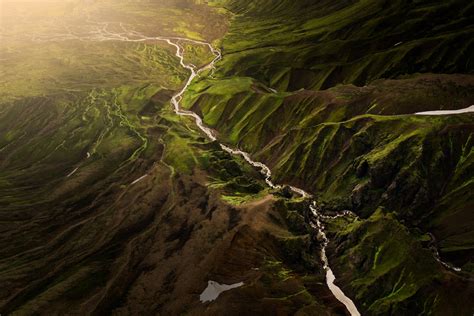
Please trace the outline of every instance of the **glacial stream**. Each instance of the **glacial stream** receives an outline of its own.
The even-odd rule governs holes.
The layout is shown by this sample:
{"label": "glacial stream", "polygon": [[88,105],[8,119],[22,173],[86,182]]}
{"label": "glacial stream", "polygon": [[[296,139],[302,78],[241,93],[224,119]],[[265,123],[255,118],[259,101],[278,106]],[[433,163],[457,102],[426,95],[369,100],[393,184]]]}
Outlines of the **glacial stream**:
{"label": "glacial stream", "polygon": [[472,113],[474,112],[474,105],[472,105],[466,108],[455,110],[443,110],[431,111],[419,112],[415,113],[415,115],[430,116],[451,115],[455,115],[459,114]]}
{"label": "glacial stream", "polygon": [[[182,109],[180,106],[183,96],[192,82],[201,72],[214,69],[216,64],[222,57],[220,50],[214,48],[210,43],[179,37],[150,37],[134,31],[129,31],[121,23],[120,25],[124,32],[119,33],[108,31],[108,23],[96,23],[97,29],[87,35],[77,35],[71,32],[67,33],[50,35],[46,37],[34,37],[33,41],[42,42],[75,40],[88,41],[117,41],[130,42],[163,41],[177,49],[175,55],[179,58],[181,66],[189,71],[190,75],[182,89],[172,97],[171,102],[176,114],[182,116],[192,117],[201,131],[212,141],[218,141],[213,130],[205,125],[201,117],[197,114],[191,111]],[[318,238],[322,241],[320,257],[323,263],[323,267],[326,273],[326,282],[330,290],[338,301],[345,305],[351,316],[359,316],[360,314],[352,300],[346,296],[342,290],[334,283],[335,276],[329,265],[326,250],[329,241],[326,235],[321,219],[329,219],[342,216],[353,215],[349,212],[344,212],[333,217],[323,215],[318,211],[314,202],[311,203],[310,210],[312,215],[311,226],[316,230]],[[184,63],[184,49],[181,45],[182,42],[194,43],[194,44],[207,46],[214,56],[213,60],[205,66],[198,69],[195,65]],[[220,144],[221,148],[230,154],[243,157],[249,164],[259,169],[269,187],[275,189],[281,188],[284,186],[275,184],[271,180],[272,174],[270,168],[264,164],[260,162],[252,160],[249,153]],[[201,300],[205,301],[209,301],[216,298],[222,292],[243,285],[243,283],[231,285],[221,285],[217,283],[212,283],[204,291],[201,295]],[[299,188],[288,186],[294,193],[304,198],[311,199],[311,195]],[[131,183],[135,184],[146,178],[147,173]],[[78,169],[78,167],[67,176],[72,176]],[[89,152],[87,158],[90,158]]]}
{"label": "glacial stream", "polygon": [[[181,65],[185,68],[189,70],[191,74],[182,90],[174,96],[171,101],[174,107],[176,114],[184,116],[190,116],[194,118],[198,126],[208,137],[211,141],[216,141],[217,139],[213,132],[209,127],[205,126],[201,117],[192,111],[188,111],[180,109],[180,102],[184,94],[195,77],[201,72],[208,69],[213,69],[216,62],[222,58],[220,51],[215,49],[208,43],[178,38],[176,43],[170,39],[165,39],[169,44],[176,47],[176,55],[180,60]],[[322,240],[321,259],[323,263],[323,267],[326,272],[326,282],[330,290],[338,301],[345,305],[351,316],[361,316],[352,300],[344,294],[344,293],[338,286],[334,284],[335,276],[329,265],[328,259],[326,253],[326,249],[329,241],[324,230],[324,226],[321,222],[321,215],[318,211],[314,201],[310,207],[313,217],[311,225],[318,233],[318,237]],[[215,56],[212,62],[202,68],[197,70],[193,65],[188,65],[184,63],[184,49],[179,45],[179,41],[189,41],[203,45],[207,45]],[[249,153],[237,149],[233,149],[223,144],[220,144],[221,148],[225,151],[233,155],[237,155],[241,156],[251,165],[259,169],[261,173],[265,176],[265,180],[268,186],[275,189],[281,188],[283,186],[274,184],[271,179],[272,174],[270,168],[264,164],[260,162],[252,160]],[[289,186],[293,192],[305,198],[311,198],[311,195],[299,188]]]}
{"label": "glacial stream", "polygon": [[[220,50],[214,48],[210,43],[179,37],[148,37],[136,32],[128,32],[119,34],[107,32],[104,40],[115,40],[135,42],[158,40],[156,41],[165,41],[170,45],[176,48],[175,56],[179,58],[181,66],[189,71],[190,75],[182,89],[172,97],[171,102],[177,115],[192,117],[199,128],[207,137],[210,141],[218,141],[213,130],[205,125],[202,118],[197,114],[188,110],[183,110],[180,106],[183,96],[192,82],[201,72],[214,69],[216,64],[222,57]],[[319,213],[314,200],[309,207],[313,217],[310,223],[317,233],[318,239],[322,241],[320,257],[323,263],[323,267],[326,273],[326,284],[336,299],[344,305],[352,316],[360,316],[360,313],[352,300],[334,283],[336,279],[335,275],[330,267],[326,252],[329,240],[325,232],[325,227],[320,219],[333,219],[344,216],[356,216],[351,212],[345,211],[332,217]],[[207,46],[214,55],[214,59],[207,65],[199,69],[195,65],[184,63],[184,50],[179,42],[188,42]],[[268,186],[273,189],[279,189],[284,186],[276,184],[271,180],[272,173],[269,167],[262,163],[252,159],[248,153],[238,149],[234,149],[224,144],[219,143],[221,148],[225,151],[233,155],[240,156],[251,165],[259,169],[260,173],[265,177],[265,181]],[[201,295],[201,299],[211,301],[208,296],[211,291],[213,299],[216,299],[220,293],[242,285],[241,283],[235,286],[220,285],[216,282],[208,286]],[[415,115],[447,115],[460,114],[474,112],[474,105],[467,108],[459,110],[439,111],[431,111],[415,113]],[[308,199],[313,198],[310,194],[299,188],[292,186],[288,186],[294,193]],[[437,261],[438,261],[447,268],[458,272],[461,270],[441,260],[437,250],[434,255]],[[137,183],[148,175],[144,175],[131,184]],[[222,287],[221,291],[214,289],[217,285]],[[272,89],[272,93],[276,93],[276,91]]]}

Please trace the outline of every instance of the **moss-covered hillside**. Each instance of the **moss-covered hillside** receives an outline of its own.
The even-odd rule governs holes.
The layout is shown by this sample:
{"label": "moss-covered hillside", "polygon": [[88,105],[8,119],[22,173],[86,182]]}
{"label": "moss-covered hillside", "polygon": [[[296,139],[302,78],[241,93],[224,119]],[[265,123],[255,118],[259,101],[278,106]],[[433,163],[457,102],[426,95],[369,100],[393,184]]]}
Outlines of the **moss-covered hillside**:
{"label": "moss-covered hillside", "polygon": [[[312,194],[330,244],[325,249],[336,283],[364,315],[474,315],[474,114],[419,116],[415,112],[462,109],[474,104],[474,81],[472,53],[474,46],[474,2],[463,0],[200,0],[0,1],[0,315],[347,315],[347,310],[328,287],[325,266],[320,254],[325,238],[315,227],[315,216],[309,207],[311,200],[292,194],[288,187],[269,189],[263,176],[242,157],[224,152],[218,142],[242,149],[269,166],[275,183],[294,185]],[[207,45],[196,40],[209,42],[224,54],[213,70],[200,72],[183,96],[181,105],[199,114],[216,133],[217,142],[206,139],[192,118],[175,113],[171,100],[182,88],[190,74],[181,62],[203,66],[214,58]],[[199,299],[211,280],[223,284],[242,284],[209,303]],[[351,216],[331,216],[342,210],[352,210]],[[182,61],[176,55],[176,48],[185,55]]]}
{"label": "moss-covered hillside", "polygon": [[[332,246],[338,252],[332,257],[341,274],[347,266],[343,258],[350,255],[362,258],[373,256],[362,243],[370,237],[370,247],[385,248],[395,261],[380,275],[365,266],[356,265],[352,270],[355,275],[343,279],[340,284],[354,295],[364,314],[424,314],[469,314],[472,305],[457,311],[445,288],[459,287],[467,291],[465,299],[474,295],[471,282],[474,248],[473,185],[474,169],[474,115],[416,116],[416,112],[465,108],[474,103],[474,83],[472,58],[474,5],[465,1],[246,1],[214,1],[214,5],[226,8],[232,15],[232,22],[228,33],[222,42],[223,57],[213,78],[196,81],[185,99],[185,106],[201,114],[207,124],[216,128],[221,139],[248,151],[271,167],[278,182],[293,184],[315,194],[320,206],[327,211],[349,209],[356,212],[364,223],[361,227],[375,226],[383,231],[359,238],[360,228],[349,230],[333,241]],[[398,232],[381,228],[390,223],[372,218],[378,208],[381,214],[390,214],[408,237],[399,242],[403,248],[390,250],[386,240],[398,236]],[[409,251],[420,252],[420,266],[433,266],[443,281],[426,281],[415,264],[406,264],[403,258]],[[439,250],[442,259],[463,269],[459,276],[451,278],[453,272],[436,261],[432,251],[433,242]],[[400,274],[410,275],[407,285],[412,289],[396,291]],[[359,272],[372,287],[371,291],[363,290],[354,279]],[[420,241],[417,235],[432,236],[436,241]],[[393,289],[380,291],[381,287]]]}
{"label": "moss-covered hillside", "polygon": [[251,76],[278,90],[296,90],[302,88],[325,89],[340,83],[351,83],[363,85],[377,78],[395,77],[407,73],[424,72],[447,73],[472,73],[473,25],[474,6],[470,1],[460,0],[439,1],[401,0],[321,1],[215,0],[219,4],[236,14],[230,30],[223,43],[226,61],[220,68],[221,73],[228,75]]}

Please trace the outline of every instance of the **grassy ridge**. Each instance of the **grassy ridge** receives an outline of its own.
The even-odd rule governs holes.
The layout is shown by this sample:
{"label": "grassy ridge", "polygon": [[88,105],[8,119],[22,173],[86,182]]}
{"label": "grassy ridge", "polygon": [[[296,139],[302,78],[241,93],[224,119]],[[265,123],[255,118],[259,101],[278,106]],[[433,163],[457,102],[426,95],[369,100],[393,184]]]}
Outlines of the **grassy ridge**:
{"label": "grassy ridge", "polygon": [[428,1],[319,1],[315,3],[280,1],[276,3],[272,1],[220,1],[221,5],[236,13],[232,26],[223,43],[226,60],[220,67],[222,75],[250,76],[279,90],[326,89],[339,83],[351,83],[363,85],[378,78],[396,77],[405,74],[420,72],[453,73],[472,73],[473,65],[469,52],[472,48],[473,28],[471,23],[474,7],[461,0],[454,0],[441,3]]}
{"label": "grassy ridge", "polygon": [[[140,44],[68,41],[35,45],[27,35],[41,36],[64,32],[64,24],[47,23],[69,12],[87,10],[65,22],[79,34],[96,30],[97,21],[110,21],[109,31],[120,32],[120,21],[133,29],[151,35],[177,35],[214,40],[227,28],[220,15],[193,1],[105,2],[83,7],[78,1],[58,4],[35,17],[27,8],[19,15],[31,25],[22,31],[11,18],[0,60],[8,69],[2,83],[0,111],[0,260],[0,311],[26,314],[49,312],[65,314],[74,306],[83,313],[110,313],[144,314],[153,311],[165,314],[250,312],[339,314],[345,311],[327,290],[317,254],[318,242],[304,222],[305,204],[285,201],[276,209],[257,172],[221,151],[217,144],[207,143],[191,120],[175,116],[168,102],[186,77],[170,49],[156,43]],[[222,43],[225,56],[214,78],[202,78],[193,85],[183,101],[219,132],[220,139],[246,149],[271,166],[277,181],[295,184],[314,193],[325,211],[349,208],[361,215],[359,221],[326,223],[331,233],[330,261],[344,289],[364,314],[465,314],[471,308],[472,234],[473,115],[429,118],[409,115],[415,111],[461,108],[473,103],[472,75],[413,74],[417,72],[473,72],[468,52],[472,47],[471,5],[458,1],[439,2],[421,1],[227,1],[210,1],[225,8],[234,19],[229,33]],[[246,287],[224,295],[212,305],[202,305],[197,298],[209,278],[228,284],[246,280]],[[452,274],[436,261],[428,248],[429,231],[434,233],[443,258],[463,267],[463,274]],[[201,64],[210,57],[198,46],[186,46],[190,62]],[[92,28],[82,24],[92,15]]]}
{"label": "grassy ridge", "polygon": [[[401,114],[438,108],[457,108],[472,103],[472,78],[467,76],[449,76],[425,75],[410,79],[375,82],[367,87],[342,86],[320,92],[304,91],[288,95],[272,93],[249,78],[202,82],[193,86],[194,93],[185,100],[195,109],[202,111],[206,122],[216,127],[230,143],[237,144],[270,164],[278,181],[291,183],[317,193],[321,199],[341,207],[359,210],[365,217],[379,205],[385,205],[404,214],[416,223],[429,216],[423,208],[431,208],[444,196],[451,196],[451,190],[470,187],[469,169],[472,164],[470,157],[472,151],[471,134],[472,119],[470,115],[463,117],[417,117]],[[457,206],[449,211],[445,208],[446,214],[458,212]],[[437,151],[444,154],[433,156]],[[442,184],[456,182],[449,186]]]}
{"label": "grassy ridge", "polygon": [[[472,274],[472,215],[473,121],[471,114],[445,117],[416,117],[412,113],[429,110],[465,108],[473,103],[472,59],[473,5],[462,1],[435,2],[427,1],[234,1],[214,1],[234,14],[229,32],[222,42],[224,57],[214,78],[195,82],[185,100],[186,106],[202,114],[208,124],[215,127],[224,141],[243,148],[270,166],[277,182],[290,183],[314,193],[325,211],[347,209],[355,210],[363,219],[360,225],[340,234],[332,245],[338,249],[332,260],[337,273],[344,276],[341,283],[356,301],[364,314],[466,314],[470,307],[459,310],[451,295],[442,288],[469,288],[467,280],[455,281],[445,268],[434,260],[427,244],[416,237],[430,231],[435,234],[442,258],[463,268],[465,276]],[[375,255],[371,249],[385,249],[379,255],[390,267],[382,271],[364,264]],[[385,239],[396,235],[398,246]],[[350,263],[355,257],[362,262],[358,267]],[[463,299],[473,296],[468,290]]]}
{"label": "grassy ridge", "polygon": [[409,230],[397,219],[398,215],[379,209],[365,221],[358,220],[351,223],[341,220],[329,224],[329,228],[332,232],[332,238],[336,240],[338,247],[332,250],[331,262],[337,267],[336,272],[340,277],[339,284],[351,284],[346,289],[352,296],[361,300],[361,306],[369,314],[377,315],[394,313],[430,315],[431,314],[450,314],[467,315],[470,311],[470,305],[462,303],[468,301],[471,297],[471,293],[462,289],[467,285],[462,277],[455,275],[438,264],[430,252],[425,246],[429,238],[418,231]]}

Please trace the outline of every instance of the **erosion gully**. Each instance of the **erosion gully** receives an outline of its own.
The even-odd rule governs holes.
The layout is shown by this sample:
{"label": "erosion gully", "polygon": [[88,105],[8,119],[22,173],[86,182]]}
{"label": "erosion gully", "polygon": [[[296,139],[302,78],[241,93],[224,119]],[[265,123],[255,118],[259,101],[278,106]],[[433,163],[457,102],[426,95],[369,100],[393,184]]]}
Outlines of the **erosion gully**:
{"label": "erosion gully", "polygon": [[[204,125],[202,118],[194,112],[181,109],[180,104],[182,97],[195,77],[204,70],[214,69],[215,65],[222,57],[221,52],[210,45],[210,43],[180,38],[162,38],[169,44],[176,48],[176,56],[179,58],[181,66],[189,70],[190,75],[182,90],[172,97],[171,102],[177,115],[193,117],[200,130],[206,134],[211,141],[218,141],[212,129]],[[310,224],[317,232],[319,239],[322,240],[322,244],[320,256],[323,263],[323,267],[326,273],[326,282],[330,290],[338,301],[345,305],[347,309],[352,316],[361,316],[353,301],[348,297],[344,293],[335,283],[335,275],[330,267],[326,253],[326,249],[329,242],[321,220],[322,216],[318,211],[316,204],[313,200],[309,208],[313,217]],[[208,46],[215,57],[209,64],[199,69],[192,65],[184,63],[184,49],[179,43],[185,41]],[[243,157],[249,164],[257,168],[265,176],[265,181],[269,187],[275,189],[282,188],[282,185],[275,184],[271,179],[272,175],[270,168],[263,163],[253,160],[248,153],[238,149],[234,149],[224,144],[219,143],[221,148],[230,154]],[[311,195],[303,190],[293,186],[288,186],[292,191],[304,198],[311,199]],[[154,38],[160,41],[161,38]]]}
{"label": "erosion gully", "polygon": [[[180,61],[180,65],[189,71],[190,75],[182,89],[172,97],[171,102],[176,114],[182,116],[192,117],[199,128],[211,141],[218,141],[214,131],[205,125],[202,118],[197,114],[191,111],[182,109],[180,106],[183,96],[194,79],[203,71],[215,69],[215,64],[223,58],[220,50],[215,48],[208,42],[179,37],[164,37],[160,36],[154,37],[147,36],[135,31],[127,30],[123,23],[118,24],[124,32],[112,32],[108,30],[109,22],[95,22],[88,18],[86,22],[95,28],[86,35],[82,34],[78,35],[73,32],[52,34],[30,38],[37,42],[52,42],[73,40],[88,41],[108,41],[141,42],[163,41],[177,49],[175,55]],[[315,202],[310,194],[299,188],[288,185],[292,192],[310,201],[309,211],[312,216],[309,224],[314,228],[321,243],[320,255],[326,275],[326,282],[328,287],[338,301],[344,304],[351,316],[361,315],[352,300],[334,283],[336,278],[329,264],[326,251],[329,242],[322,219],[329,220],[344,216],[357,217],[351,212],[345,211],[333,216],[329,216],[321,214]],[[184,62],[184,48],[180,45],[184,42],[207,46],[214,56],[213,60],[202,68]],[[265,182],[270,188],[278,189],[284,186],[273,183],[271,169],[261,162],[253,160],[247,152],[219,143],[223,150],[233,155],[243,157],[246,162],[258,169],[265,178]],[[447,111],[432,111],[416,113],[414,115],[448,115],[470,113],[474,112],[474,104],[467,108],[459,110]],[[432,248],[435,259],[448,269],[458,272],[462,270],[441,260],[437,249],[434,244]],[[145,174],[130,184],[135,184],[149,176]],[[67,177],[71,176],[80,168],[75,168]],[[91,153],[86,153],[88,159]]]}
{"label": "erosion gully", "polygon": [[[222,55],[220,51],[207,42],[178,37],[154,37],[146,36],[135,31],[129,31],[121,23],[120,25],[123,31],[119,33],[108,31],[108,23],[96,22],[96,29],[87,35],[77,35],[72,32],[59,34],[51,34],[46,37],[34,37],[33,41],[42,42],[75,40],[88,41],[108,41],[141,42],[163,41],[177,49],[175,55],[180,61],[180,65],[189,71],[190,75],[182,89],[172,97],[171,102],[176,114],[182,116],[192,117],[199,128],[207,137],[210,141],[218,141],[214,131],[205,125],[202,118],[197,114],[191,111],[182,109],[180,105],[184,94],[187,90],[194,79],[202,72],[208,70],[213,71],[217,62],[222,59]],[[329,219],[353,214],[349,212],[345,212],[332,217],[323,215],[319,212],[315,202],[311,201],[309,208],[311,216],[310,224],[317,233],[318,239],[322,241],[320,255],[326,275],[326,282],[328,287],[338,301],[345,305],[351,316],[359,316],[360,314],[353,301],[334,283],[336,278],[331,268],[326,254],[326,250],[329,240],[326,234],[322,219]],[[213,60],[203,67],[199,68],[191,64],[184,63],[184,48],[180,45],[185,42],[207,46],[214,56]],[[272,173],[269,167],[261,162],[256,161],[251,158],[249,153],[241,150],[232,148],[224,144],[220,143],[220,147],[225,151],[233,155],[242,157],[251,165],[258,169],[265,178],[265,182],[270,188],[278,189],[284,186],[272,182]],[[288,186],[294,193],[306,199],[311,200],[313,196],[301,189],[293,186]],[[144,179],[148,175],[144,175],[131,183],[134,184]],[[76,172],[77,168],[68,175],[69,176]]]}

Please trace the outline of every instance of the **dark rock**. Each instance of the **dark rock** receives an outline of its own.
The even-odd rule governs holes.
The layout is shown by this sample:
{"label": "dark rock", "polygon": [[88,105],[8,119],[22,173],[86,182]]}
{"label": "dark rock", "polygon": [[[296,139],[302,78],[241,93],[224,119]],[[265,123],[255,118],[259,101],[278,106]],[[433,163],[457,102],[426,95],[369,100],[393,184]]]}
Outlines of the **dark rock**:
{"label": "dark rock", "polygon": [[356,170],[356,175],[359,179],[360,178],[364,177],[367,173],[369,169],[369,165],[367,161],[365,160],[359,164]]}

